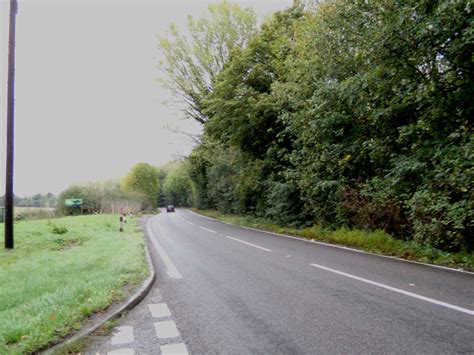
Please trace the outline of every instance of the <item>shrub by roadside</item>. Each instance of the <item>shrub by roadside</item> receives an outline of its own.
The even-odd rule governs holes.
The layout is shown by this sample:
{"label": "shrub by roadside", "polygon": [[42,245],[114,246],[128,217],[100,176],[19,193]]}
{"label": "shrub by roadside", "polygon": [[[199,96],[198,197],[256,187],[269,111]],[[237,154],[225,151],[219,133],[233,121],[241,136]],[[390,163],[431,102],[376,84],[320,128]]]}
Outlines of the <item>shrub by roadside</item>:
{"label": "shrub by roadside", "polygon": [[374,253],[402,258],[404,259],[451,267],[462,268],[467,270],[474,271],[474,254],[465,252],[453,253],[443,251],[411,241],[405,242],[394,238],[381,230],[373,231],[351,230],[342,228],[331,230],[324,229],[318,226],[314,226],[303,228],[297,228],[278,225],[267,219],[248,216],[243,216],[223,214],[214,210],[206,210],[192,209],[198,213],[222,221],[238,225],[279,233],[302,237],[306,239],[319,241],[347,246]]}
{"label": "shrub by roadside", "polygon": [[[113,302],[123,299],[126,295],[124,289],[131,289],[147,276],[147,271],[143,235],[135,221],[128,222],[124,233],[118,232],[118,217],[111,215],[97,215],[61,218],[53,220],[22,221],[15,224],[15,249],[10,251],[0,249],[0,353],[16,354],[34,352],[80,328],[83,320],[93,313],[102,311]],[[4,237],[1,230],[0,237]]]}

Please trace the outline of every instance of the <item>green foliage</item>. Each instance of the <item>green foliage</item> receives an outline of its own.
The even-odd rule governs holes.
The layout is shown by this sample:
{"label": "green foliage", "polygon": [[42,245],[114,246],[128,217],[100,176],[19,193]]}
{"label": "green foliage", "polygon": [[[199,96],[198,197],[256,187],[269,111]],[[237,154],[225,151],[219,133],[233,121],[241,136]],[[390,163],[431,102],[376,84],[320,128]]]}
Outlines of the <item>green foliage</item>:
{"label": "green foliage", "polygon": [[202,102],[206,95],[212,92],[213,79],[221,71],[231,52],[236,47],[244,48],[249,37],[255,32],[256,16],[251,8],[242,9],[239,5],[224,1],[219,3],[208,5],[208,16],[196,19],[188,15],[186,34],[181,33],[176,25],[171,25],[168,36],[160,38],[160,46],[163,59],[160,65],[165,71],[167,75],[161,82],[179,102],[185,105],[184,111],[187,117],[192,118],[201,123],[205,123],[207,118],[202,109]]}
{"label": "green foliage", "polygon": [[298,189],[291,184],[278,182],[271,182],[271,185],[267,188],[266,203],[266,213],[265,217],[269,218],[277,223],[289,225],[298,225],[305,219],[304,216],[299,199],[300,195]]}
{"label": "green foliage", "polygon": [[163,183],[163,188],[164,200],[166,204],[172,204],[178,206],[188,206],[192,205],[193,201],[193,190],[192,183],[189,177],[187,168],[186,164],[179,164],[169,171]]}
{"label": "green foliage", "polygon": [[195,149],[189,159],[189,174],[194,184],[195,205],[203,207],[211,207],[223,212],[242,213],[255,212],[257,204],[261,201],[264,190],[264,167],[261,161],[254,161],[246,159],[244,154],[237,149],[208,140],[197,149]]}
{"label": "green foliage", "polygon": [[[285,172],[288,166],[287,153],[291,150],[294,138],[278,114],[289,104],[276,92],[272,93],[272,87],[287,75],[284,66],[286,54],[291,50],[289,43],[294,36],[293,22],[301,18],[303,12],[298,7],[284,13],[280,13],[263,25],[262,30],[250,40],[247,49],[235,49],[229,62],[214,81],[214,91],[207,96],[204,102],[204,112],[211,118],[205,125],[205,134],[202,145],[191,156],[191,176],[196,184],[202,207],[213,207],[222,212],[249,213],[260,215],[284,216],[279,212],[283,209],[294,212],[301,210],[301,204],[295,194],[297,187],[286,180]],[[274,189],[282,184],[292,190],[290,194],[293,201],[288,201],[289,209],[279,206],[280,202],[275,202],[266,195],[274,195]]]}
{"label": "green foliage", "polygon": [[462,200],[453,203],[448,196],[438,193],[429,192],[425,190],[421,190],[416,192],[411,199],[407,202],[410,213],[410,220],[413,221],[414,240],[421,243],[432,245],[438,248],[452,250],[458,250],[464,247],[469,250],[473,248],[474,216],[474,205],[472,201]]}
{"label": "green foliage", "polygon": [[[135,191],[127,192],[122,191],[119,181],[104,181],[102,182],[89,183],[84,185],[72,185],[62,192],[58,197],[58,205],[56,209],[57,214],[61,215],[78,214],[83,213],[87,214],[104,213],[136,213],[148,206],[149,202],[148,198],[144,193]],[[70,198],[79,198],[83,200],[83,205],[80,209],[65,207],[64,201]]]}
{"label": "green foliage", "polygon": [[235,47],[220,73],[213,76],[212,87],[199,101],[199,107],[206,117],[202,142],[190,156],[188,169],[193,185],[196,205],[202,208],[215,208],[222,212],[246,214],[293,225],[316,224],[330,228],[381,229],[398,238],[452,251],[473,250],[474,170],[474,138],[472,122],[474,111],[474,67],[472,59],[474,46],[473,1],[469,0],[348,1],[336,0],[316,5],[313,10],[296,5],[266,20],[259,31],[252,36],[244,48]]}
{"label": "green foliage", "polygon": [[64,226],[53,224],[51,224],[51,231],[53,234],[57,234],[60,235],[64,234],[68,232],[68,229]]}
{"label": "green foliage", "polygon": [[130,192],[141,193],[146,196],[150,207],[157,207],[157,201],[160,190],[160,176],[159,169],[147,163],[139,163],[134,165],[122,182],[122,187],[125,192]]}
{"label": "green foliage", "polygon": [[73,198],[82,199],[83,203],[82,209],[85,214],[93,213],[98,213],[100,210],[100,198],[98,193],[96,187],[91,185],[87,186],[72,185],[58,195],[58,204],[57,209],[59,214],[63,214],[65,215],[73,213],[79,213],[80,211],[71,210],[65,206],[65,200]]}
{"label": "green foliage", "polygon": [[468,119],[472,114],[472,103],[465,100],[472,95],[472,64],[465,54],[472,51],[472,25],[468,1],[408,1],[403,7],[389,1],[357,2],[335,1],[320,6],[317,13],[308,15],[297,40],[296,57],[291,66],[294,80],[307,89],[297,92],[297,99],[306,103],[299,111],[288,114],[288,124],[297,132],[299,149],[294,151],[291,158],[296,168],[289,174],[299,186],[308,211],[320,223],[334,226],[347,225],[368,228],[382,228],[404,238],[409,238],[448,249],[472,248],[472,228],[470,224],[472,168],[472,128]]}

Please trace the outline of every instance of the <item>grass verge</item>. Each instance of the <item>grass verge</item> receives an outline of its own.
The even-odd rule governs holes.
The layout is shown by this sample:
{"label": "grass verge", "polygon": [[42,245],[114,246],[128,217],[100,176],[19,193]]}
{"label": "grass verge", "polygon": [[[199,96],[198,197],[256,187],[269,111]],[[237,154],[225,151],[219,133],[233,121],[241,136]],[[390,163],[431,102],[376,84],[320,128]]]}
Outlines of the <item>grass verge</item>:
{"label": "grass verge", "polygon": [[[144,250],[144,242],[143,235],[136,221],[131,221],[126,225],[125,232],[118,232],[118,217],[111,215],[97,215],[60,218],[52,220],[21,221],[15,223],[15,250],[0,250],[0,354],[18,354],[34,352],[80,328],[83,320],[93,313],[102,311],[112,303],[125,297],[125,289],[131,289],[147,276],[148,272]],[[3,229],[0,235],[3,240]]]}
{"label": "grass verge", "polygon": [[452,253],[439,250],[429,246],[421,245],[412,241],[402,241],[394,238],[381,230],[373,231],[352,230],[343,228],[335,230],[329,230],[316,226],[301,228],[296,228],[278,225],[268,219],[255,217],[223,214],[213,210],[206,210],[192,209],[198,213],[222,221],[242,226],[250,227],[267,231],[301,237],[306,239],[347,246],[373,253],[397,257],[405,259],[438,265],[466,269],[464,270],[474,271],[474,254],[462,252],[458,253]]}

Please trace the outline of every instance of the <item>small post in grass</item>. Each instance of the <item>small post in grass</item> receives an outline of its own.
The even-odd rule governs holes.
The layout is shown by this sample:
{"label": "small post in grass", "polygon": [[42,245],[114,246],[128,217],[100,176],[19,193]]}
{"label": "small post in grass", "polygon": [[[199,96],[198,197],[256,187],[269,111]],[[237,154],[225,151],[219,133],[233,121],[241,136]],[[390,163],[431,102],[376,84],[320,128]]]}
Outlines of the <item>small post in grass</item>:
{"label": "small post in grass", "polygon": [[120,215],[119,220],[119,231],[122,232],[123,232],[123,227],[124,219],[122,215]]}

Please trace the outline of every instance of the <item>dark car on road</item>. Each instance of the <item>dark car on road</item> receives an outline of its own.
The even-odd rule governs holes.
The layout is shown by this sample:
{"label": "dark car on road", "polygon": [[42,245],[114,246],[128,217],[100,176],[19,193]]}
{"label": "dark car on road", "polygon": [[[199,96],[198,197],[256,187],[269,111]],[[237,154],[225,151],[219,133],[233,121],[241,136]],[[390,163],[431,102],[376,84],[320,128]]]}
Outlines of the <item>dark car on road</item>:
{"label": "dark car on road", "polygon": [[166,210],[168,212],[175,212],[175,208],[174,205],[167,205]]}

